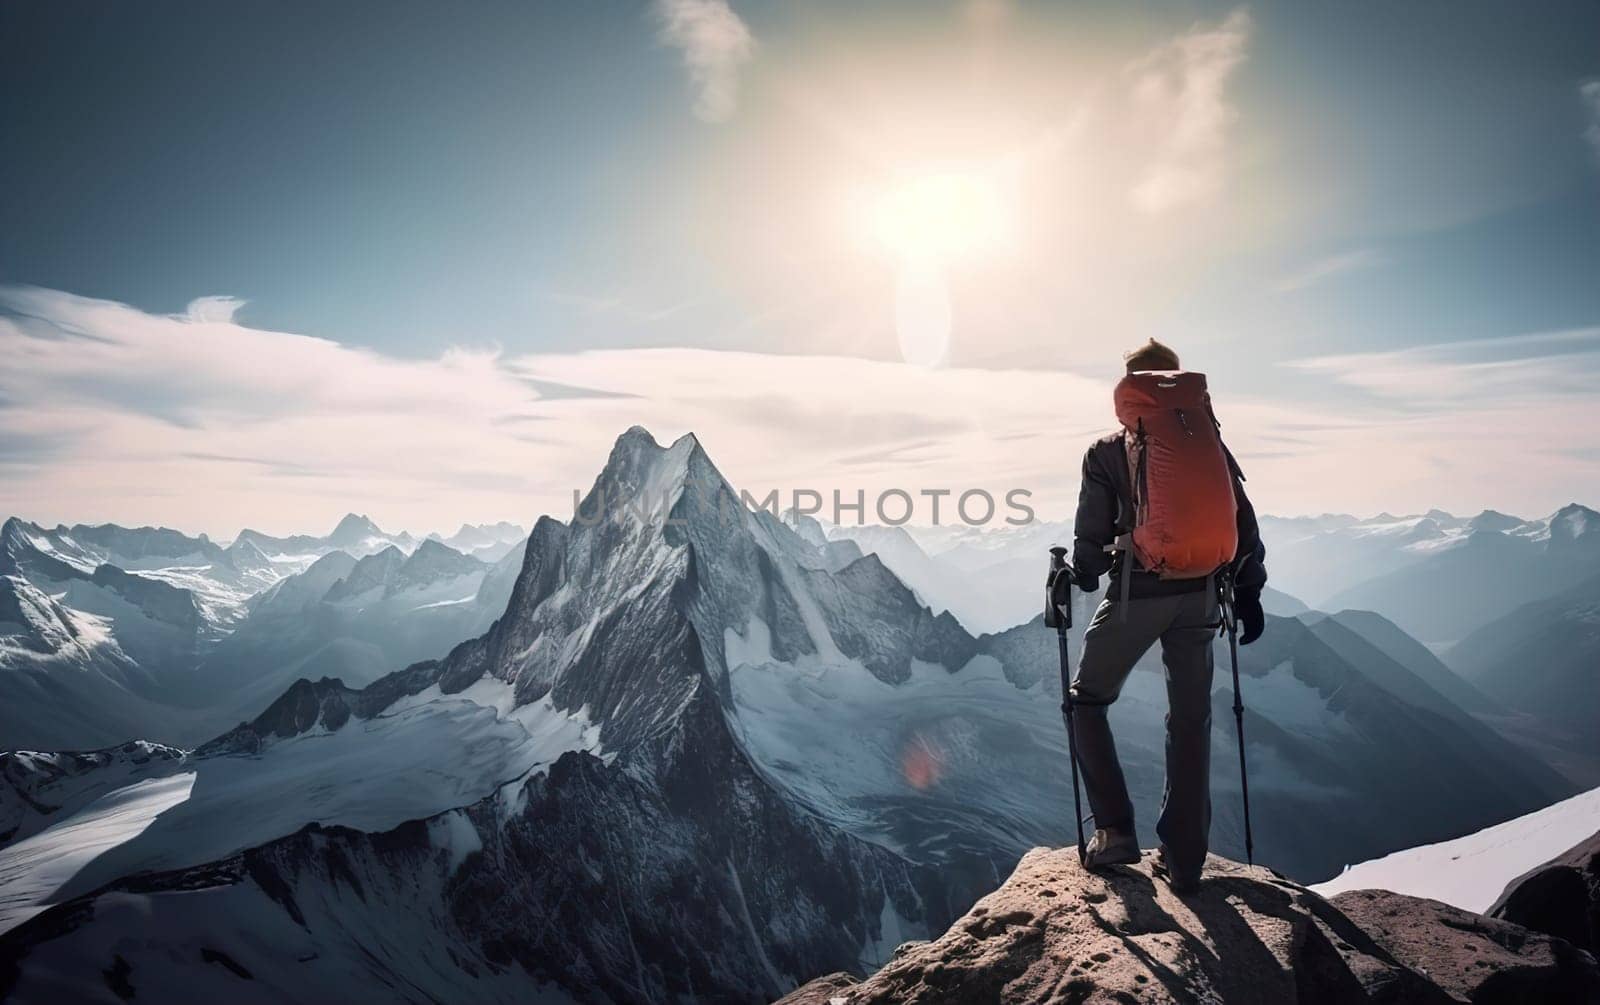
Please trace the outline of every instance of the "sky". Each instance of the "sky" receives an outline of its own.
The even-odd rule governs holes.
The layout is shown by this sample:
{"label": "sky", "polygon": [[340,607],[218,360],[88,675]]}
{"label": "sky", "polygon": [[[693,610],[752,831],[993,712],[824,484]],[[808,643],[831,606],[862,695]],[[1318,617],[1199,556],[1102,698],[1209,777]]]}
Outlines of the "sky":
{"label": "sky", "polygon": [[1593,4],[1401,3],[1285,4],[643,0],[634,3],[0,4],[0,511],[41,522],[151,523],[210,533],[322,531],[353,510],[390,529],[448,530],[464,522],[568,515],[623,429],[642,423],[664,442],[692,430],[732,482],[749,490],[1027,489],[1043,519],[1070,512],[1084,441],[1111,428],[1110,394],[1123,350],[1158,336],[1204,373],[1259,509],[1280,513],[1496,509],[1534,516],[1600,498],[1600,8]]}

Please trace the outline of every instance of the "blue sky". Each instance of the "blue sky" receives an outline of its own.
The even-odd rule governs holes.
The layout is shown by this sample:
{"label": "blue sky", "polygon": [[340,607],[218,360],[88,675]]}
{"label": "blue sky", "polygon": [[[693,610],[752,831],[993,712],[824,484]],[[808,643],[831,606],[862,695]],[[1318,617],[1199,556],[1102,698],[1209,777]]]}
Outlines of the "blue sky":
{"label": "blue sky", "polygon": [[[1491,506],[1535,513],[1600,494],[1600,401],[1590,389],[1600,342],[1600,7],[1432,3],[1247,4],[775,3],[665,0],[641,3],[362,4],[9,4],[0,9],[0,295],[7,368],[0,380],[0,506],[40,520],[156,521],[226,534],[243,524],[298,530],[355,508],[412,528],[567,510],[613,437],[634,420],[670,436],[693,427],[734,479],[753,485],[1022,484],[1063,512],[1075,466],[1046,460],[1110,420],[1104,395],[1122,349],[1154,334],[1212,375],[1226,423],[1275,511]],[[931,265],[881,228],[882,207],[909,192],[911,217],[942,209],[921,195],[926,178],[959,179],[949,252]],[[312,396],[274,367],[323,342],[332,385]],[[1346,473],[1376,450],[1385,460],[1358,482]],[[470,407],[428,391],[448,386],[493,408]],[[352,384],[393,381],[392,393],[374,398]],[[684,391],[704,369],[715,375],[699,398]]]}

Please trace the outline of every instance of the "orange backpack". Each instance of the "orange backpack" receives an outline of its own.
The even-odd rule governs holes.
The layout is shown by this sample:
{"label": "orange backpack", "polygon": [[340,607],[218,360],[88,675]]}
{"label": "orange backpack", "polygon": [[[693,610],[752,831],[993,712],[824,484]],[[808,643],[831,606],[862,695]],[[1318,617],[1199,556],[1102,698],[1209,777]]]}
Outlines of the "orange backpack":
{"label": "orange backpack", "polygon": [[1142,567],[1166,579],[1206,577],[1234,559],[1238,544],[1237,511],[1231,463],[1222,443],[1203,374],[1177,371],[1130,373],[1119,382],[1114,393],[1116,415],[1124,427],[1134,505],[1134,528],[1114,547],[1131,548]]}

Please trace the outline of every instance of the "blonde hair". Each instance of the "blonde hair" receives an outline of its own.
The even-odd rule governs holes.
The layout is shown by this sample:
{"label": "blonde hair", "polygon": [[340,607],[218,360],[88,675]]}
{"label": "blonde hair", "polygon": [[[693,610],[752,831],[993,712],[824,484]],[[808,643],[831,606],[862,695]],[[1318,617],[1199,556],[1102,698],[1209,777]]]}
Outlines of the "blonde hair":
{"label": "blonde hair", "polygon": [[1174,350],[1151,337],[1146,344],[1124,354],[1124,362],[1128,373],[1143,371],[1176,371],[1182,369],[1178,356]]}

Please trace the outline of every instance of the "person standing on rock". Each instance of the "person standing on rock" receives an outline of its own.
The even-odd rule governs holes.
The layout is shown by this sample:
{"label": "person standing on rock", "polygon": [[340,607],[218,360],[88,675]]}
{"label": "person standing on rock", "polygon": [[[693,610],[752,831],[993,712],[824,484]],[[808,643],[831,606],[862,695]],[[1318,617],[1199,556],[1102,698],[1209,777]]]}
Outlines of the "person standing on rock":
{"label": "person standing on rock", "polygon": [[1210,821],[1209,770],[1213,644],[1221,623],[1219,595],[1221,577],[1232,576],[1241,645],[1255,642],[1265,627],[1260,595],[1267,578],[1257,519],[1243,488],[1244,475],[1222,441],[1203,374],[1183,372],[1175,351],[1153,339],[1125,357],[1126,373],[1113,395],[1121,430],[1094,443],[1084,456],[1074,535],[1073,567],[1079,589],[1093,593],[1108,571],[1111,585],[1088,626],[1070,694],[1077,753],[1097,829],[1086,850],[1085,863],[1090,868],[1140,861],[1134,813],[1107,717],[1135,663],[1159,640],[1167,685],[1166,785],[1156,830],[1161,842],[1156,867],[1180,893],[1197,886],[1207,852]]}

